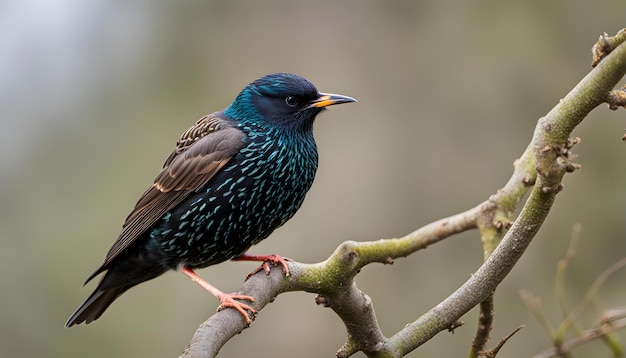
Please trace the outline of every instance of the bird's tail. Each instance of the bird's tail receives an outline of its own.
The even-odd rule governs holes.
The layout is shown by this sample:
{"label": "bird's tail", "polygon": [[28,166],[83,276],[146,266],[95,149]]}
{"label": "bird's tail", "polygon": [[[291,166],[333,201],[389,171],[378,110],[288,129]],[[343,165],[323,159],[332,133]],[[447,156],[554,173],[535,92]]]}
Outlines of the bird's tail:
{"label": "bird's tail", "polygon": [[[76,324],[85,323],[87,324],[99,318],[103,313],[111,304],[115,300],[128,289],[140,283],[154,278],[164,273],[167,269],[151,261],[146,259],[143,253],[139,252],[135,255],[125,257],[123,261],[114,262],[113,264],[105,265],[97,270],[96,274],[106,270],[106,273],[94,291],[87,299],[70,317],[64,327],[70,327]],[[90,279],[95,276],[91,274]]]}
{"label": "bird's tail", "polygon": [[85,322],[87,324],[99,318],[103,313],[119,296],[132,287],[138,284],[156,277],[166,272],[168,268],[161,265],[157,258],[153,259],[143,250],[134,250],[134,251],[112,262],[105,262],[95,273],[91,275],[87,281],[91,280],[95,276],[104,271],[106,272],[94,291],[85,301],[70,317],[64,326],[68,327]]}
{"label": "bird's tail", "polygon": [[99,318],[102,314],[111,304],[117,298],[131,286],[118,287],[102,290],[100,284],[83,304],[72,314],[64,326],[68,328],[76,324],[85,323],[87,324]]}

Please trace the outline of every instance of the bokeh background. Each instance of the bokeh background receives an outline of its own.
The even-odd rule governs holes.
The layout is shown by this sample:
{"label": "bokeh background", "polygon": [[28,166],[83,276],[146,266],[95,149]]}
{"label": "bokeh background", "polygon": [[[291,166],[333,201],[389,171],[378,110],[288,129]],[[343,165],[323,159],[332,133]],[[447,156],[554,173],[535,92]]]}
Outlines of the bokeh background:
{"label": "bokeh background", "polygon": [[[251,252],[281,254],[302,262],[321,262],[344,240],[371,240],[401,236],[427,223],[474,206],[503,186],[512,171],[512,163],[527,145],[536,122],[590,70],[590,48],[602,32],[614,33],[625,25],[626,2],[618,1],[332,1],[154,1],[4,0],[0,10],[0,357],[176,357],[197,327],[217,306],[217,301],[181,275],[172,272],[128,291],[94,324],[65,329],[62,324],[94,287],[93,282],[81,290],[81,283],[98,266],[117,235],[123,219],[152,180],[181,133],[200,116],[226,107],[242,87],[263,74],[278,71],[296,72],[310,78],[320,90],[354,96],[360,102],[335,108],[319,117],[315,126],[321,164],[315,183],[298,215]],[[550,346],[548,338],[521,300],[517,291],[526,288],[541,296],[548,321],[554,325],[561,321],[554,293],[555,268],[568,245],[573,223],[583,224],[577,255],[566,274],[569,305],[574,306],[599,272],[626,255],[626,146],[620,139],[626,126],[626,112],[597,108],[573,133],[583,139],[575,148],[582,169],[566,177],[564,189],[534,243],[498,290],[492,345],[519,325],[527,325],[501,350],[502,357],[528,357]],[[372,297],[384,334],[391,335],[441,301],[472,274],[483,260],[478,233],[470,232],[447,240],[389,266],[370,265],[357,277],[358,286]],[[264,309],[252,325],[223,348],[220,356],[331,357],[346,337],[342,323],[330,310],[314,305],[314,294],[289,292]],[[441,333],[409,356],[430,357],[466,356],[475,329],[477,312],[473,310],[462,319],[467,323],[453,333]],[[595,323],[602,309],[626,304],[625,273],[621,271],[605,284],[596,303],[580,320],[584,327]],[[255,263],[226,263],[199,272],[224,291],[236,290]],[[603,356],[609,353],[599,342],[579,350],[579,356]]]}

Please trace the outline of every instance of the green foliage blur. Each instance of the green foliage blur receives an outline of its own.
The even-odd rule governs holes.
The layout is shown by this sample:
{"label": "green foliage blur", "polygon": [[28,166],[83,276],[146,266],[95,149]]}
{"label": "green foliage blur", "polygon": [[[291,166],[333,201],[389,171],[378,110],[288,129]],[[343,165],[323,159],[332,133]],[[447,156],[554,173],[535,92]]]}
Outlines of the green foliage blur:
{"label": "green foliage blur", "polygon": [[[259,76],[276,71],[294,72],[310,78],[320,90],[357,97],[358,104],[337,107],[318,117],[315,128],[321,163],[314,186],[297,216],[251,252],[260,254],[278,253],[302,262],[321,262],[343,241],[398,237],[432,221],[472,207],[503,186],[512,171],[512,164],[530,140],[535,123],[590,70],[590,48],[602,32],[613,34],[625,25],[626,2],[610,0],[588,2],[554,1],[249,1],[145,1],[9,0],[0,7],[0,289],[0,357],[171,357],[179,355],[199,323],[214,312],[219,302],[184,277],[173,272],[128,291],[95,324],[64,329],[64,321],[93,289],[93,282],[81,290],[82,281],[97,268],[119,231],[123,220],[158,171],[181,132],[201,116],[226,107],[242,87]],[[568,301],[573,307],[599,272],[626,255],[626,145],[620,139],[626,126],[626,112],[597,108],[573,133],[583,140],[574,149],[582,169],[565,177],[564,188],[539,235],[496,294],[496,320],[491,346],[519,325],[527,325],[502,348],[502,357],[529,357],[551,345],[548,338],[519,298],[518,291],[527,288],[542,297],[547,318],[556,326],[561,321],[554,296],[554,276],[558,260],[566,253],[572,224],[582,223],[579,252],[566,272]],[[372,297],[384,333],[389,336],[428,310],[462,284],[483,261],[478,232],[470,232],[447,240],[389,266],[370,265],[357,277],[358,286]],[[264,309],[248,329],[222,349],[222,357],[331,357],[345,340],[345,328],[332,311],[315,305],[313,294],[289,292]],[[475,330],[476,309],[462,319],[467,323],[452,334],[442,333],[409,356],[430,357],[466,356]],[[226,292],[235,291],[255,264],[229,262],[199,271],[202,276]],[[580,319],[582,328],[595,324],[602,309],[624,304],[626,272],[618,272],[602,289],[596,306]],[[609,353],[599,342],[580,349],[580,356],[603,356]]]}

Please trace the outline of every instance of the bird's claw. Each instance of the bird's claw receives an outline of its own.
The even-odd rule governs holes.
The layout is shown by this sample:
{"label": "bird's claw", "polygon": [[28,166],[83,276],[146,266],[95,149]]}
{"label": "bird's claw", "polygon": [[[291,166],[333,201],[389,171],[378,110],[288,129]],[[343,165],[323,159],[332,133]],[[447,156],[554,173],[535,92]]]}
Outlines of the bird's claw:
{"label": "bird's claw", "polygon": [[293,261],[289,258],[283,257],[276,254],[271,255],[263,256],[263,264],[246,276],[246,281],[255,274],[263,270],[268,277],[270,275],[271,269],[269,265],[270,263],[275,266],[281,265],[286,277],[290,276],[290,272],[286,261]]}
{"label": "bird's claw", "polygon": [[275,266],[279,265],[282,266],[284,272],[286,277],[290,276],[290,272],[286,261],[293,261],[289,258],[283,257],[277,254],[267,255],[257,256],[259,255],[245,255],[245,254],[234,258],[231,260],[238,261],[263,261],[263,264],[246,276],[246,281],[255,274],[263,270],[268,276],[271,269],[269,265],[270,263]]}
{"label": "bird's claw", "polygon": [[234,294],[221,294],[218,298],[221,304],[217,309],[218,312],[225,308],[234,308],[244,317],[246,324],[250,324],[251,320],[250,316],[247,311],[250,311],[252,315],[252,319],[254,319],[254,315],[258,312],[254,308],[246,304],[234,300],[246,300],[251,302],[255,301],[253,297],[245,295]]}

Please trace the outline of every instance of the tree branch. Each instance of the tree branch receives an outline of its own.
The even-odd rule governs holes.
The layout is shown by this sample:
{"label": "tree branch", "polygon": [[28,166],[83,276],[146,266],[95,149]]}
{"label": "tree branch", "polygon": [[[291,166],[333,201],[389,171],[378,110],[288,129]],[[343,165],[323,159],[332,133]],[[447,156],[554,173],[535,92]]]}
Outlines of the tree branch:
{"label": "tree branch", "polygon": [[[267,277],[260,272],[250,278],[237,293],[255,296],[254,308],[259,311],[280,293],[297,290],[319,293],[318,302],[329,305],[343,321],[348,331],[348,340],[337,354],[344,358],[360,350],[370,357],[395,357],[402,356],[415,349],[441,331],[456,325],[459,318],[490,295],[511,270],[535,236],[548,214],[557,194],[562,188],[561,181],[565,173],[573,171],[579,166],[571,162],[570,149],[578,141],[569,139],[571,132],[593,108],[609,100],[609,94],[626,72],[626,46],[620,42],[614,45],[610,54],[604,56],[590,73],[544,117],[539,120],[530,144],[514,165],[514,172],[505,186],[483,203],[463,213],[432,223],[401,238],[358,243],[345,241],[325,262],[309,265],[289,261],[290,277],[285,277],[281,270],[273,270]],[[374,262],[391,263],[393,259],[405,256],[456,233],[483,226],[483,233],[490,232],[498,239],[510,225],[508,219],[531,186],[531,192],[521,212],[501,241],[477,271],[458,289],[434,308],[389,338],[383,336],[378,325],[371,300],[357,288],[353,280],[363,266]],[[246,328],[243,318],[236,311],[226,309],[215,314],[200,326],[181,357],[214,357],[228,339]]]}
{"label": "tree branch", "polygon": [[494,292],[488,298],[480,303],[480,311],[478,321],[477,331],[471,345],[470,357],[478,357],[484,351],[489,338],[490,332],[492,328],[494,316],[493,312],[494,308]]}
{"label": "tree branch", "polygon": [[[347,356],[359,350],[374,352],[385,349],[376,347],[385,340],[378,326],[372,304],[368,297],[358,291],[353,280],[363,266],[375,262],[390,264],[394,258],[403,257],[452,235],[473,228],[480,208],[476,207],[467,211],[429,224],[401,238],[358,243],[354,242],[343,242],[326,261],[315,264],[304,264],[292,261],[287,262],[291,274],[286,278],[281,270],[272,270],[268,276],[261,272],[250,277],[237,293],[247,295],[253,295],[256,301],[249,304],[259,311],[281,293],[292,291],[306,291],[320,294],[316,302],[331,307],[343,320],[348,330],[348,342],[339,350],[338,355]],[[189,344],[182,353],[181,358],[214,357],[228,340],[245,329],[246,325],[241,315],[237,311],[225,309],[216,313],[199,326]],[[365,309],[353,312],[350,307],[364,307]]]}
{"label": "tree branch", "polygon": [[[620,329],[626,327],[626,310],[622,309],[605,313],[605,314],[600,323],[599,327],[588,329],[581,333],[579,336],[561,344],[559,346],[550,348],[543,351],[536,355],[535,358],[539,358],[562,357],[575,348],[591,341],[608,336]],[[614,356],[620,356],[624,353],[619,348]]]}

